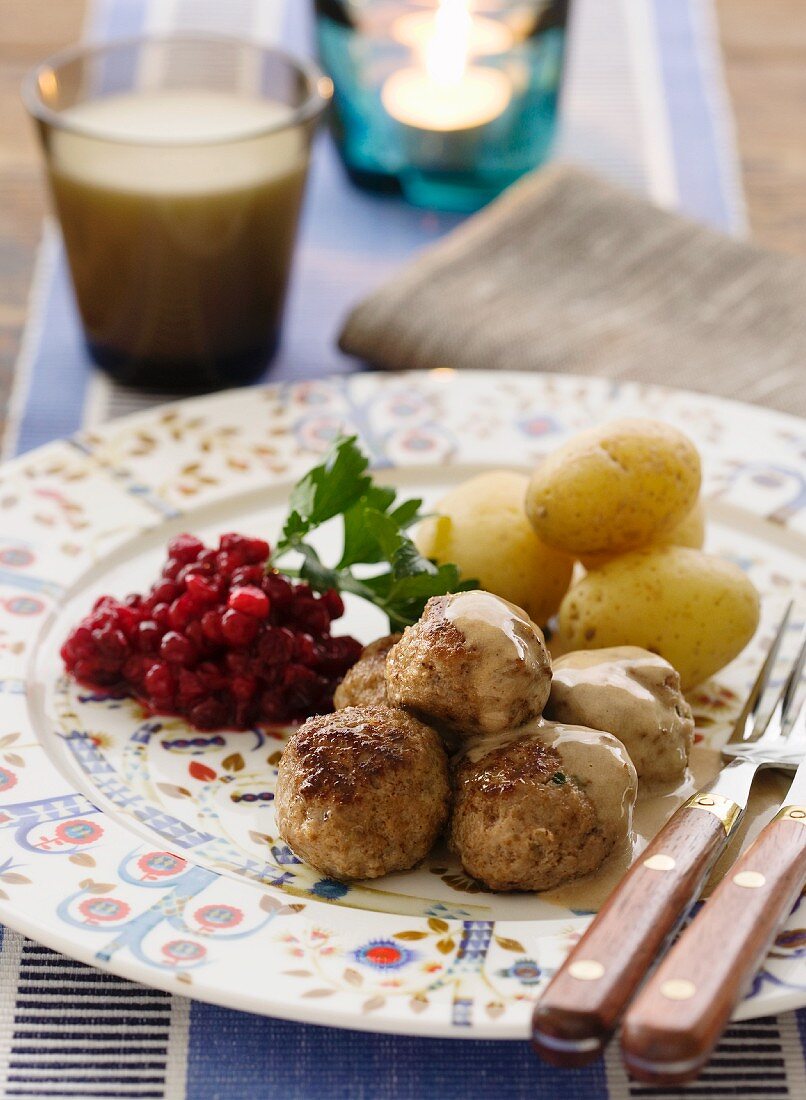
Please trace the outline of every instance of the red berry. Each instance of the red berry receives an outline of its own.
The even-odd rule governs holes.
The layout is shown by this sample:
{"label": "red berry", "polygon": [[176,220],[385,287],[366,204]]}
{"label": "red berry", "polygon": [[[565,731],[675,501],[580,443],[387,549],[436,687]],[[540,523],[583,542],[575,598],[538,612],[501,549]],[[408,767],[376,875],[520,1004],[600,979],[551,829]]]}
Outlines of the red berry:
{"label": "red berry", "polygon": [[197,728],[206,730],[219,728],[225,724],[227,719],[226,706],[214,698],[209,698],[194,705],[189,712],[189,717],[191,721]]}
{"label": "red berry", "polygon": [[294,604],[294,590],[289,581],[278,574],[273,572],[266,575],[262,582],[263,591],[267,594],[271,602],[273,611],[285,614]]}
{"label": "red berry", "polygon": [[179,671],[177,686],[177,701],[180,705],[185,706],[205,696],[205,688],[199,676],[193,672],[184,668]]}
{"label": "red berry", "polygon": [[342,676],[359,658],[363,648],[360,642],[349,636],[324,638],[316,647],[316,666],[319,671],[330,676]]}
{"label": "red berry", "polygon": [[221,622],[222,633],[226,641],[235,646],[243,647],[249,645],[255,638],[260,628],[259,620],[234,609],[229,609],[223,616]]}
{"label": "red berry", "polygon": [[241,649],[227,652],[224,657],[224,665],[228,673],[234,675],[246,675],[250,673],[252,661],[248,653]]}
{"label": "red berry", "polygon": [[262,634],[258,643],[258,655],[260,660],[268,665],[285,664],[290,660],[295,650],[295,636],[292,631],[284,627],[268,627]]}
{"label": "red berry", "polygon": [[140,685],[147,670],[150,666],[150,659],[141,655],[129,657],[123,666],[122,673],[125,679],[130,683],[136,686]]}
{"label": "red berry", "polygon": [[242,564],[256,564],[267,561],[270,551],[269,544],[261,539],[249,537],[234,533],[228,533],[221,536],[219,546],[221,551],[233,553],[243,559]]}
{"label": "red berry", "polygon": [[310,634],[304,633],[299,633],[295,635],[294,654],[294,659],[299,662],[305,665],[314,664],[317,658],[316,646],[313,638]]}
{"label": "red berry", "polygon": [[182,631],[196,614],[197,610],[197,606],[192,596],[189,593],[185,593],[171,604],[168,615],[168,623],[173,630]]}
{"label": "red berry", "polygon": [[120,605],[117,610],[116,617],[116,623],[128,639],[132,639],[135,635],[140,622],[143,616],[139,611],[127,605]]}
{"label": "red berry", "polygon": [[173,580],[176,578],[183,567],[183,565],[180,561],[173,559],[169,559],[162,568],[162,576],[169,580]]}
{"label": "red berry", "polygon": [[319,635],[325,634],[328,630],[330,625],[330,615],[322,601],[304,597],[295,599],[293,611],[293,616],[296,622],[305,630],[312,634]]}
{"label": "red berry", "polygon": [[95,653],[95,643],[92,637],[92,632],[87,626],[79,625],[64,645],[69,646],[71,651],[76,658],[89,657]]}
{"label": "red berry", "polygon": [[200,553],[204,551],[204,544],[195,536],[188,534],[180,534],[172,539],[168,545],[168,557],[184,566],[196,560]]}
{"label": "red berry", "polygon": [[129,644],[126,637],[122,631],[110,624],[92,632],[92,636],[101,655],[112,659],[122,661],[129,654]]}
{"label": "red berry", "polygon": [[172,696],[174,683],[170,668],[165,662],[156,661],[148,669],[144,678],[144,686],[146,691],[156,700],[168,699]]}
{"label": "red berry", "polygon": [[181,589],[177,584],[169,580],[164,580],[151,587],[151,591],[150,602],[152,606],[163,603],[170,604],[181,594]]}
{"label": "red berry", "polygon": [[167,629],[169,625],[170,604],[165,603],[157,603],[152,607],[151,612],[152,619],[163,629]]}
{"label": "red berry", "polygon": [[292,715],[297,716],[307,713],[311,704],[321,692],[319,677],[310,669],[298,664],[290,664],[286,669],[283,678],[283,683],[287,704]]}
{"label": "red berry", "polygon": [[331,619],[336,619],[343,616],[345,608],[343,600],[341,596],[336,589],[328,589],[321,597],[322,602],[329,613]]}
{"label": "red berry", "polygon": [[163,632],[162,628],[153,620],[145,620],[139,624],[136,639],[136,646],[140,653],[147,654],[152,654],[156,652],[159,647]]}
{"label": "red berry", "polygon": [[205,651],[209,648],[208,644],[208,640],[205,635],[200,619],[194,619],[188,625],[185,630],[185,637],[190,640],[199,651]]}
{"label": "red berry", "polygon": [[223,642],[223,636],[221,628],[221,621],[222,615],[219,610],[210,610],[203,615],[200,621],[205,638],[211,643],[216,644]]}
{"label": "red berry", "polygon": [[234,571],[242,566],[244,563],[238,555],[226,551],[222,551],[217,554],[216,563],[217,572],[228,579]]}
{"label": "red berry", "polygon": [[261,565],[245,565],[237,568],[231,575],[231,585],[236,586],[252,585],[261,586],[265,574]]}
{"label": "red berry", "polygon": [[175,631],[170,631],[163,637],[160,647],[160,653],[163,658],[173,664],[179,665],[186,668],[193,664],[197,656],[196,648],[192,642],[183,635]]}
{"label": "red berry", "polygon": [[239,702],[251,701],[258,688],[258,682],[255,677],[247,676],[237,676],[232,679],[230,687],[233,697]]}
{"label": "red berry", "polygon": [[120,681],[120,673],[105,667],[99,661],[81,660],[74,665],[73,672],[77,680],[89,686],[111,687],[117,685]]}
{"label": "red berry", "polygon": [[206,575],[211,575],[215,571],[217,555],[215,550],[211,549],[205,549],[199,556],[196,561],[196,566],[198,570]]}
{"label": "red berry", "polygon": [[287,707],[284,695],[279,690],[272,690],[264,693],[261,697],[259,707],[260,718],[264,721],[270,723],[276,723],[281,722],[288,717]]}
{"label": "red berry", "polygon": [[196,670],[196,674],[205,689],[209,692],[221,691],[226,687],[229,681],[229,676],[215,663],[210,661],[206,661],[199,664]]}
{"label": "red berry", "polygon": [[206,576],[197,572],[191,572],[186,579],[187,591],[199,601],[208,606],[215,603],[219,597],[222,586],[215,576]]}
{"label": "red berry", "polygon": [[261,589],[253,586],[231,588],[228,599],[228,607],[258,619],[264,619],[268,616],[270,605],[269,599]]}
{"label": "red berry", "polygon": [[236,702],[232,719],[232,725],[240,729],[245,729],[250,727],[255,721],[257,717],[258,707],[252,699],[244,702]]}

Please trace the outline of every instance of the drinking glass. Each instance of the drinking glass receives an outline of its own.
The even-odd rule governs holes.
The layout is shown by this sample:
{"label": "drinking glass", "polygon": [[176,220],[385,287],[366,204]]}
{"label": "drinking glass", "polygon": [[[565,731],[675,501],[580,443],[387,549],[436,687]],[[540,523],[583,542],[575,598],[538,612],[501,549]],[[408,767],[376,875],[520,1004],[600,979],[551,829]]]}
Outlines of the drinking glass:
{"label": "drinking glass", "polygon": [[209,35],[179,35],[73,48],[51,57],[26,77],[22,95],[42,139],[52,200],[60,222],[88,349],[96,363],[121,383],[163,391],[201,391],[250,382],[262,373],[279,343],[283,308],[314,128],[330,97],[331,83],[314,64],[254,43]]}

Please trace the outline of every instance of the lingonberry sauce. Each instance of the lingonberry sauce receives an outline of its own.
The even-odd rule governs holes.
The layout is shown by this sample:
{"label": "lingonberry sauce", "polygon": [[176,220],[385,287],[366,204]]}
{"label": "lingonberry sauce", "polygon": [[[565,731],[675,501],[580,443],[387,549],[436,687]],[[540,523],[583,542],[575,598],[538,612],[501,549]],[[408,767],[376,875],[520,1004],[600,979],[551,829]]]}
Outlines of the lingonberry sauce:
{"label": "lingonberry sauce", "polygon": [[60,651],[68,672],[85,686],[134,695],[151,713],[182,716],[198,729],[246,729],[258,723],[293,721],[331,710],[334,688],[360,655],[362,645],[350,636],[331,636],[331,623],[345,612],[343,601],[335,589],[318,596],[307,584],[294,582],[265,568],[271,549],[266,541],[230,532],[222,536],[217,548],[208,548],[196,537],[185,533],[171,540],[162,574],[146,595],[133,594],[122,600],[103,595],[67,638]]}

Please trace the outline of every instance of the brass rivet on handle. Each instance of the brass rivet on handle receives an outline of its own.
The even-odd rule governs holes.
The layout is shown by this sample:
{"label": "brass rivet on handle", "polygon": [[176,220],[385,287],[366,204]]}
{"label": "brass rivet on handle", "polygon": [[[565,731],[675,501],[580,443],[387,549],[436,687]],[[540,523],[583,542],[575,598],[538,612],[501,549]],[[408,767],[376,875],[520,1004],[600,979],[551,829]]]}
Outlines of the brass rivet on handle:
{"label": "brass rivet on handle", "polygon": [[663,853],[658,853],[644,860],[642,864],[650,870],[665,871],[669,871],[675,869],[676,863],[673,857]]}
{"label": "brass rivet on handle", "polygon": [[678,1001],[690,999],[696,992],[696,987],[693,982],[686,979],[672,979],[664,982],[660,988],[660,993],[668,999]]}
{"label": "brass rivet on handle", "polygon": [[568,972],[570,976],[578,980],[587,981],[597,980],[603,976],[605,972],[605,966],[596,960],[577,960],[570,965]]}
{"label": "brass rivet on handle", "polygon": [[766,878],[762,873],[755,871],[744,871],[738,873],[733,876],[732,880],[736,885],[744,888],[755,889],[762,887],[766,883]]}
{"label": "brass rivet on handle", "polygon": [[707,807],[714,806],[714,799],[709,796],[702,796],[696,801],[699,805]]}

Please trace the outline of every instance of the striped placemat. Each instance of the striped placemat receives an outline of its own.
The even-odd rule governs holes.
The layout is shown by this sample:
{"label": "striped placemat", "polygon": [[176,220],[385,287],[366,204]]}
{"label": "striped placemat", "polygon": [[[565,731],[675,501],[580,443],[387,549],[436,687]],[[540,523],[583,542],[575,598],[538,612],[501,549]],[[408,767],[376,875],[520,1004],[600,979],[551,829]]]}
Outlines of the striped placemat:
{"label": "striped placemat", "polygon": [[[546,1100],[624,1100],[628,1097],[806,1098],[806,1012],[732,1026],[711,1066],[695,1087],[656,1090],[629,1083],[616,1055],[589,1069],[560,1073],[538,1063],[525,1044],[420,1039],[348,1032],[279,1021],[222,1009],[137,986],[74,962],[0,928],[0,1097],[144,1097],[198,1100],[281,1098],[391,1098],[540,1097]],[[654,199],[728,231],[743,233],[744,215],[709,0],[577,0],[560,152]],[[323,134],[317,147],[290,302],[285,344],[268,378],[297,379],[350,370],[332,342],[347,309],[416,250],[453,226],[457,219],[418,211],[394,200],[363,194],[346,185],[327,137]],[[50,226],[44,235],[2,451],[8,457],[90,424],[142,407],[150,398],[122,391],[91,371],[83,349],[57,234]],[[311,52],[306,0],[96,0],[89,7],[86,35],[96,39],[183,27],[249,34]]]}

